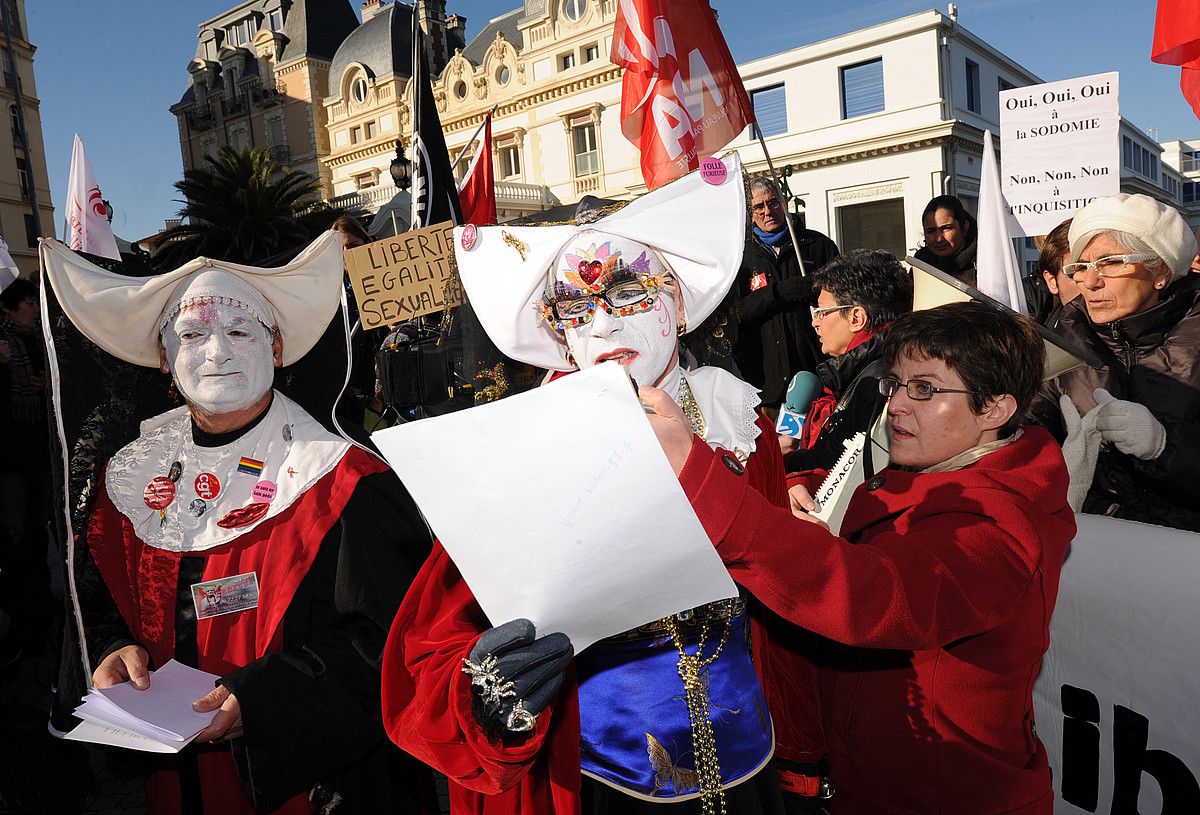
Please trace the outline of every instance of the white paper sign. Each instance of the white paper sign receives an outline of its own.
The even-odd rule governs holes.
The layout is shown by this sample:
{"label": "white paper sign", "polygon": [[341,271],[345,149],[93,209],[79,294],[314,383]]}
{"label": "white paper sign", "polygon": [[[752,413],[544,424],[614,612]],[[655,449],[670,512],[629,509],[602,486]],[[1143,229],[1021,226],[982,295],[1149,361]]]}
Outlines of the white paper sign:
{"label": "white paper sign", "polygon": [[398,473],[494,626],[520,617],[533,620],[539,634],[567,633],[578,653],[595,641],[693,607],[737,595],[737,590],[674,475],[624,371],[616,363],[607,363],[491,404],[380,431],[371,436],[391,466]]}
{"label": "white paper sign", "polygon": [[1002,188],[1013,216],[1026,236],[1044,235],[1095,198],[1120,192],[1119,107],[1119,73],[1112,72],[1003,91],[999,93],[1001,130]]}
{"label": "white paper sign", "polygon": [[1200,813],[1200,643],[1196,635],[1200,611],[1200,534],[1096,516],[1077,515],[1079,528],[1064,567],[1051,628],[1051,643],[1033,694],[1039,735],[1048,751],[1056,795],[1055,813]]}

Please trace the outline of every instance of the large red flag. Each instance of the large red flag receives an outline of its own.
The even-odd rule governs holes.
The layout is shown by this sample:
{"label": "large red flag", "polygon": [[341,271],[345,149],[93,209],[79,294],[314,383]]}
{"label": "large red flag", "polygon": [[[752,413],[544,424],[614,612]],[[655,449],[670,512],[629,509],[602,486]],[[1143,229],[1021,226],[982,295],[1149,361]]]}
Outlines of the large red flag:
{"label": "large red flag", "polygon": [[623,134],[641,150],[641,172],[651,190],[698,167],[700,161],[732,141],[754,118],[753,109],[708,0],[619,0],[610,59],[624,69],[621,116]]}
{"label": "large red flag", "polygon": [[459,201],[463,213],[464,223],[479,225],[488,225],[497,223],[495,187],[492,157],[491,112],[486,115],[481,143],[458,188]]}
{"label": "large red flag", "polygon": [[1151,57],[1154,62],[1182,66],[1181,90],[1196,114],[1200,118],[1200,4],[1193,0],[1158,0],[1155,30]]}

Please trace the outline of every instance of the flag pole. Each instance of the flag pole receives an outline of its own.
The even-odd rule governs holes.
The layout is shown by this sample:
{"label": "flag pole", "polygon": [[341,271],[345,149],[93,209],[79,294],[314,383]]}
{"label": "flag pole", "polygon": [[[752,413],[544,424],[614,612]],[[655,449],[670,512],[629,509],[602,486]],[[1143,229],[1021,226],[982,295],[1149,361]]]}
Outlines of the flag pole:
{"label": "flag pole", "polygon": [[478,137],[488,121],[488,118],[492,116],[498,107],[496,103],[488,112],[477,128],[461,149],[452,163],[450,171],[454,172],[470,147]]}
{"label": "flag pole", "polygon": [[799,270],[802,277],[807,276],[805,263],[801,256],[796,235],[790,214],[788,212],[787,202],[783,199],[782,188],[772,159],[767,149],[760,126],[755,121],[752,125],[767,162],[771,177],[774,182],[777,195],[783,211],[786,224],[796,258],[799,264]]}

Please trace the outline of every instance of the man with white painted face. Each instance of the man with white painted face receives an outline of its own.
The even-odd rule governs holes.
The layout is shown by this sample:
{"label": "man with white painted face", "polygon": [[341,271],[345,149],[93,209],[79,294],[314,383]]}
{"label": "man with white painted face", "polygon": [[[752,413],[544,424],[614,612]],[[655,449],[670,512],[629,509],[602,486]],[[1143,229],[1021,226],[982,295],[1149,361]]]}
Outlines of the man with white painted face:
{"label": "man with white painted face", "polygon": [[[127,681],[143,691],[154,681],[149,672],[174,659],[220,676],[214,691],[194,701],[194,710],[215,713],[210,723],[182,753],[156,761],[147,777],[146,798],[149,813],[306,813],[335,800],[338,812],[419,811],[418,768],[388,744],[380,723],[378,662],[389,623],[429,544],[428,532],[403,487],[381,461],[329,430],[273,386],[276,369],[308,354],[338,311],[342,270],[340,236],[331,231],[286,268],[257,269],[199,259],[161,278],[130,280],[46,250],[48,276],[67,315],[99,346],[131,362],[156,365],[169,376],[185,405],[142,424],[141,435],[118,451],[105,467],[77,561],[78,598],[92,682],[99,689]],[[110,306],[121,318],[96,319]]]}

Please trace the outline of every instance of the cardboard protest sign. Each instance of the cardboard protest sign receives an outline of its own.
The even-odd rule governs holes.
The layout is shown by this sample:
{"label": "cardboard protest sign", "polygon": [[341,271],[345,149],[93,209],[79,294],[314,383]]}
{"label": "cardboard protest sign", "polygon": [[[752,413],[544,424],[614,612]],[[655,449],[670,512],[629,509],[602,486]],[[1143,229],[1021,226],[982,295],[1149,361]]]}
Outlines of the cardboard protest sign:
{"label": "cardboard protest sign", "polygon": [[1000,95],[1002,188],[1010,209],[1024,236],[1043,235],[1095,198],[1120,192],[1119,117],[1119,73],[1112,72],[1003,91]]}
{"label": "cardboard protest sign", "polygon": [[453,222],[447,221],[348,250],[344,256],[364,330],[393,325],[424,315],[458,305],[462,302],[461,289],[454,263],[453,238]]}

